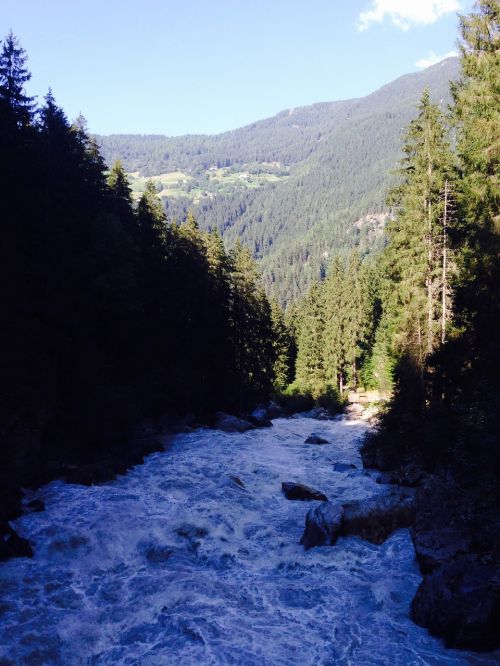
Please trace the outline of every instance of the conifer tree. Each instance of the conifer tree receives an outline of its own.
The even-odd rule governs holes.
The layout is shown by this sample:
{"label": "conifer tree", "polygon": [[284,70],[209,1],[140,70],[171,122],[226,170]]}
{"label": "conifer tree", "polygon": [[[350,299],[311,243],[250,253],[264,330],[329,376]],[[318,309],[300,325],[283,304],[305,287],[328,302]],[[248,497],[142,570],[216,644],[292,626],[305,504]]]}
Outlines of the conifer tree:
{"label": "conifer tree", "polygon": [[116,160],[107,177],[107,182],[108,186],[112,191],[114,199],[123,203],[127,208],[131,206],[132,202],[132,191],[129,182],[122,165],[121,160]]}
{"label": "conifer tree", "polygon": [[346,285],[345,280],[345,269],[342,259],[338,255],[332,260],[327,280],[324,284],[322,296],[324,312],[324,332],[321,346],[323,354],[323,361],[326,381],[337,388],[342,392],[345,376],[346,365],[344,353],[345,342],[344,335]]}
{"label": "conifer tree", "polygon": [[442,272],[443,217],[445,184],[451,179],[452,160],[440,111],[430,100],[429,93],[425,89],[421,99],[418,116],[408,126],[401,167],[402,183],[390,193],[389,201],[395,208],[395,219],[388,227],[389,244],[384,258],[385,266],[390,285],[386,291],[388,297],[386,308],[387,314],[397,320],[395,346],[399,353],[408,353],[420,369],[423,369],[426,357],[435,349],[439,339],[442,290],[445,283]]}
{"label": "conifer tree", "polygon": [[348,258],[345,274],[344,296],[342,304],[343,331],[342,336],[343,357],[348,378],[353,387],[357,387],[358,374],[360,363],[369,334],[370,322],[373,315],[372,305],[370,301],[368,285],[363,280],[363,270],[361,258],[357,252],[353,251]]}
{"label": "conifer tree", "polygon": [[204,234],[202,238],[205,246],[205,253],[209,278],[207,287],[206,302],[206,324],[203,332],[206,360],[210,362],[212,375],[220,403],[228,404],[234,396],[234,389],[237,379],[234,357],[234,343],[232,337],[231,307],[232,307],[231,261],[225,250],[221,235],[216,229]]}
{"label": "conifer tree", "polygon": [[11,31],[3,41],[0,56],[0,113],[3,118],[8,119],[19,127],[27,127],[33,118],[35,105],[34,98],[27,95],[25,91],[25,85],[31,78],[31,74],[26,67],[27,58],[24,50],[19,44],[18,40]]}
{"label": "conifer tree", "polygon": [[320,395],[327,382],[327,376],[324,358],[324,346],[325,316],[323,296],[320,283],[314,283],[304,301],[300,314],[300,322],[298,327],[296,371],[296,381],[300,388],[310,391],[315,398]]}
{"label": "conifer tree", "polygon": [[228,280],[229,275],[231,268],[229,258],[225,250],[223,241],[221,236],[217,229],[214,229],[205,234],[203,238],[205,243],[206,253],[209,268],[211,272],[218,281]]}
{"label": "conifer tree", "polygon": [[149,179],[146,184],[146,187],[139,200],[137,207],[137,213],[139,225],[143,233],[143,239],[149,249],[153,248],[157,251],[161,249],[166,253],[166,244],[168,232],[166,222],[166,216],[157,194],[156,188],[153,181]]}
{"label": "conifer tree", "polygon": [[292,382],[292,362],[293,348],[292,335],[287,325],[284,313],[275,299],[271,300],[271,311],[273,334],[274,357],[275,357],[273,370],[274,378],[274,386],[278,391],[282,391]]}
{"label": "conifer tree", "polygon": [[255,261],[252,257],[249,249],[238,242],[230,253],[233,289],[231,315],[237,374],[239,378],[239,400],[241,409],[245,400],[265,395],[272,387],[274,378],[273,373],[274,358],[273,333],[270,304],[260,283],[260,279]]}
{"label": "conifer tree", "polygon": [[[500,123],[500,6],[497,0],[479,0],[472,14],[460,18],[462,78],[452,88],[454,99],[454,118],[458,134],[458,155],[460,179],[458,184],[460,281],[456,295],[458,302],[457,307],[461,325],[470,329],[495,330],[499,309],[498,289],[499,283],[498,257],[500,252],[500,184],[499,171],[500,151],[499,147]],[[489,318],[490,324],[475,324],[476,317]]]}

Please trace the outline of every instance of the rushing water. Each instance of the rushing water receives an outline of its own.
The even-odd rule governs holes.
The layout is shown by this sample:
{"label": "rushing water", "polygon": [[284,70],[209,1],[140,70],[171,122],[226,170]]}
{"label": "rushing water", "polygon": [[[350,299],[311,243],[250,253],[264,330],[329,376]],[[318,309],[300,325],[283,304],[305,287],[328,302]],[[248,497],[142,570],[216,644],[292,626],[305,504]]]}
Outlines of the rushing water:
{"label": "rushing water", "polygon": [[[299,481],[323,491],[331,499],[358,499],[384,490],[360,469],[359,441],[367,426],[363,422],[343,420],[320,422],[305,418],[275,420],[273,428],[232,435],[205,429],[172,438],[164,452],[153,454],[141,466],[112,482],[88,488],[56,481],[34,494],[47,504],[44,512],[25,515],[16,522],[16,529],[32,542],[35,558],[14,560],[0,565],[0,666],[24,664],[98,665],[138,664],[146,666],[223,664],[262,665],[454,665],[499,663],[494,656],[446,650],[441,642],[408,620],[409,605],[420,579],[408,530],[400,530],[379,547],[353,537],[340,539],[334,547],[315,548],[307,552],[299,545],[305,514],[314,503],[286,501],[281,491],[281,481]],[[317,446],[303,443],[312,431],[326,437],[332,444]],[[338,473],[332,469],[336,462],[357,464],[358,469]],[[245,487],[241,487],[232,477],[238,477]]]}

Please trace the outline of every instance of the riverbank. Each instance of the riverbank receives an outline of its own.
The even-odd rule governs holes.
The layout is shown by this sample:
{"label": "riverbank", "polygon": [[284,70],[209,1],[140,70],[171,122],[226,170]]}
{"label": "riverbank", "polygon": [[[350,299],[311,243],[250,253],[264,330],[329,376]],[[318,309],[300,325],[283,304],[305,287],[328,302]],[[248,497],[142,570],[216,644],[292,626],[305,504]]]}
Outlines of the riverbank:
{"label": "riverbank", "polygon": [[410,532],[416,556],[423,579],[411,604],[410,615],[414,621],[445,641],[446,646],[478,650],[494,650],[500,647],[500,510],[498,503],[498,478],[494,465],[490,469],[482,465],[477,451],[456,450],[440,460],[422,456],[422,450],[405,444],[404,439],[398,443],[393,431],[387,437],[383,431],[367,438],[362,450],[363,463],[366,468],[383,470],[379,477],[380,481],[399,487],[412,487],[415,491],[415,520]]}

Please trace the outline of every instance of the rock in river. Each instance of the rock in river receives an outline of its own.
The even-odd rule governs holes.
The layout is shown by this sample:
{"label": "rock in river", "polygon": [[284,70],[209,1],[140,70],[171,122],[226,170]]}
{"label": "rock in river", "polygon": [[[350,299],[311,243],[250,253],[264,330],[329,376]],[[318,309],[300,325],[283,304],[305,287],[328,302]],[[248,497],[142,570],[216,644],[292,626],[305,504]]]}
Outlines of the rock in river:
{"label": "rock in river", "polygon": [[444,638],[447,647],[466,648],[476,650],[489,650],[497,648],[500,644],[500,576],[496,567],[481,562],[473,556],[462,556],[440,567],[430,575],[424,578],[411,605],[411,617],[419,625],[428,628],[431,633]]}
{"label": "rock in river", "polygon": [[272,422],[269,417],[267,409],[263,407],[258,407],[254,409],[250,415],[250,421],[258,427],[272,427]]}
{"label": "rock in river", "polygon": [[356,465],[351,463],[334,463],[333,468],[334,472],[346,472],[351,471],[357,469]]}
{"label": "rock in river", "polygon": [[324,494],[319,491],[302,484],[293,482],[282,482],[282,490],[288,500],[318,500],[324,502],[328,499]]}
{"label": "rock in river", "polygon": [[396,529],[409,526],[414,521],[414,498],[413,493],[400,490],[394,490],[388,493],[367,499],[352,501],[341,506],[326,502],[308,512],[306,519],[305,529],[301,542],[307,549],[319,545],[333,545],[339,536],[345,536],[356,535],[375,544],[380,544]]}
{"label": "rock in river", "polygon": [[410,526],[414,522],[415,513],[414,492],[395,489],[390,492],[367,499],[353,501],[343,505],[344,510],[341,528],[342,536],[354,535],[359,536],[375,544],[382,544],[392,532],[397,529]]}
{"label": "rock in river", "polygon": [[254,425],[244,420],[232,415],[227,414],[223,412],[216,412],[214,427],[219,430],[227,432],[244,432],[255,427]]}
{"label": "rock in river", "polygon": [[319,444],[317,445],[325,444],[329,444],[330,442],[326,439],[320,436],[315,433],[311,433],[311,434],[305,441],[305,443],[312,444]]}
{"label": "rock in river", "polygon": [[306,518],[305,530],[300,542],[307,550],[315,546],[328,545],[332,545],[336,543],[339,534],[343,513],[343,509],[341,505],[326,501],[308,511]]}

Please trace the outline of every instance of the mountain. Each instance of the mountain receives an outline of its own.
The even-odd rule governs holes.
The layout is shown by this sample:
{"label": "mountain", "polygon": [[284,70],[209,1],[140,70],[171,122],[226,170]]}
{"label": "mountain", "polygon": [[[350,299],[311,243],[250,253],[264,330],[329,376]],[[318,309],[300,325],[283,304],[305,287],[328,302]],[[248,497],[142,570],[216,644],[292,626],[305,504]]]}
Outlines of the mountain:
{"label": "mountain", "polygon": [[392,173],[400,158],[402,131],[414,115],[423,89],[428,86],[432,99],[445,110],[450,100],[449,81],[458,77],[458,58],[449,58],[430,68],[401,77],[363,98],[325,103],[289,110],[239,129],[214,136],[192,135],[171,138],[155,135],[114,135],[96,137],[108,165],[121,158],[136,193],[143,189],[147,177],[153,176],[170,218],[182,219],[191,207],[203,229],[216,227],[223,233],[226,244],[231,245],[239,238],[250,247],[260,261],[267,290],[284,304],[292,302],[323,271],[331,254],[356,245],[363,252],[379,247],[383,241],[383,223],[389,212],[385,203],[386,193],[394,178]]}

